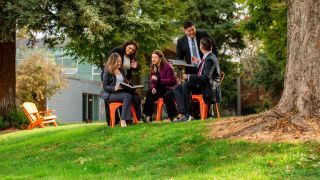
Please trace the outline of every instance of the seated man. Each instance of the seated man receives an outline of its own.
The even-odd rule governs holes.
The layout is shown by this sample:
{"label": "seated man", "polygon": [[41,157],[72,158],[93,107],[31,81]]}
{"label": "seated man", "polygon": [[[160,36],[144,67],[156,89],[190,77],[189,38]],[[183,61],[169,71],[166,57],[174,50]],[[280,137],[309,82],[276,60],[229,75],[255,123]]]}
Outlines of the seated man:
{"label": "seated man", "polygon": [[184,74],[184,79],[187,79],[184,83],[179,85],[174,88],[174,93],[177,105],[178,117],[177,121],[188,121],[192,119],[190,109],[192,92],[201,92],[201,93],[206,104],[210,104],[216,101],[216,89],[220,84],[220,69],[218,61],[215,55],[211,52],[212,46],[212,41],[208,38],[202,38],[200,42],[200,50],[204,55],[201,61],[199,59],[193,58],[193,62],[198,62],[197,74]]}

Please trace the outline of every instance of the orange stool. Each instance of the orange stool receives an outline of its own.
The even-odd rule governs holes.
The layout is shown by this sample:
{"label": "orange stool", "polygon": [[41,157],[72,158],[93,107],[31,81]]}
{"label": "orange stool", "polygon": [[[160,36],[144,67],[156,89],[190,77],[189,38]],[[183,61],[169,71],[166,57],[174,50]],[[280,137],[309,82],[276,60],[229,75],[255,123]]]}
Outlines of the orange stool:
{"label": "orange stool", "polygon": [[[203,97],[201,94],[199,95],[192,95],[192,100],[194,101],[198,101],[200,105],[200,115],[202,120],[206,119],[207,117],[208,109],[208,105],[204,102]],[[219,109],[218,102],[215,103],[217,116],[218,120],[220,118],[220,114]],[[224,79],[225,75],[225,74],[226,73],[222,72],[220,74],[220,82],[221,84]]]}
{"label": "orange stool", "polygon": [[201,95],[192,95],[192,100],[195,101],[199,102],[200,108],[200,116],[202,120],[205,120],[207,118],[208,106],[205,102],[204,103],[203,96]]}
{"label": "orange stool", "polygon": [[[114,102],[109,104],[110,118],[110,125],[113,129],[115,125],[115,112],[117,109],[118,108],[124,104],[121,102]],[[138,124],[138,121],[135,110],[133,105],[131,105],[131,111],[135,124]]]}
{"label": "orange stool", "polygon": [[156,117],[156,121],[160,121],[161,119],[162,111],[162,107],[164,104],[163,98],[159,98],[155,103],[157,103],[157,108]]}
{"label": "orange stool", "polygon": [[[208,109],[208,105],[204,102],[203,97],[202,95],[192,95],[192,100],[195,101],[199,102],[200,108],[200,115],[202,120],[205,120],[207,117]],[[218,119],[220,118],[219,108],[218,103],[215,103],[216,109],[216,111]]]}

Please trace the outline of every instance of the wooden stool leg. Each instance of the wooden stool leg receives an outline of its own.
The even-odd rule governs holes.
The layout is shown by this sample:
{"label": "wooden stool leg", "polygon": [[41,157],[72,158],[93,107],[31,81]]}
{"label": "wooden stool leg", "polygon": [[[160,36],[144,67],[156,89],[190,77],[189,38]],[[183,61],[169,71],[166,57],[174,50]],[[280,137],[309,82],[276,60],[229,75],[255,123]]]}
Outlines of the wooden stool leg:
{"label": "wooden stool leg", "polygon": [[115,124],[115,110],[117,110],[111,107],[110,108],[110,113],[109,111],[110,115],[110,124],[111,128],[114,128]]}
{"label": "wooden stool leg", "polygon": [[199,100],[200,105],[200,109],[201,117],[202,120],[205,120],[207,116],[206,117],[207,110],[207,106],[202,97],[200,101]]}
{"label": "wooden stool leg", "polygon": [[51,123],[53,124],[53,126],[57,127],[57,123],[55,122]]}
{"label": "wooden stool leg", "polygon": [[162,108],[163,102],[159,97],[157,104],[156,120],[156,121],[160,121],[161,120]]}
{"label": "wooden stool leg", "polygon": [[220,116],[218,103],[214,104],[216,105],[216,111],[218,119],[220,119]]}

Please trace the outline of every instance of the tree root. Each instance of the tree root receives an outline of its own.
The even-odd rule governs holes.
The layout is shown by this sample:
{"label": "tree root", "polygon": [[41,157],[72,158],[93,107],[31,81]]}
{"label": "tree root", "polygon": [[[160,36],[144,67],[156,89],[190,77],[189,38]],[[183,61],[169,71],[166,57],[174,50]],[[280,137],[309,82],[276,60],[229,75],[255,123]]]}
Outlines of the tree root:
{"label": "tree root", "polygon": [[250,139],[274,141],[274,140],[278,141],[294,139],[293,140],[304,138],[305,139],[313,139],[311,140],[319,139],[320,142],[320,118],[307,119],[301,116],[295,112],[283,113],[274,108],[274,109],[255,115],[246,117],[239,117],[227,119],[223,121],[219,121],[209,125],[212,130],[212,138],[237,138]]}

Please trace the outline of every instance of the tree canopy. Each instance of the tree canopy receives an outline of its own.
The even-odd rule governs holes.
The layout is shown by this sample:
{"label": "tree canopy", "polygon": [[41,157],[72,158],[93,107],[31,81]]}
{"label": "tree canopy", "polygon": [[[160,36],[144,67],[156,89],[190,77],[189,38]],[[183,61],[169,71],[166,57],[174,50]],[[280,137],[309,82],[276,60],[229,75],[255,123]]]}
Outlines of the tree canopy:
{"label": "tree canopy", "polygon": [[[187,19],[194,20],[198,28],[207,30],[211,34],[222,51],[221,60],[223,62],[231,57],[225,55],[225,50],[232,47],[237,48],[243,47],[241,36],[236,27],[233,12],[237,9],[233,0],[217,1],[201,0],[193,1],[189,0],[177,1],[155,0],[108,0],[104,1],[76,0],[65,1],[61,0],[28,0],[22,1],[0,0],[0,21],[3,26],[0,31],[0,42],[5,43],[10,41],[14,43],[16,30],[22,30],[29,37],[31,46],[40,35],[46,44],[47,42],[50,47],[55,47],[59,44],[65,43],[67,49],[67,53],[72,55],[81,62],[85,61],[98,66],[102,68],[107,55],[111,48],[118,46],[127,40],[134,39],[140,43],[139,54],[142,60],[154,50],[163,48],[167,44],[172,43],[174,36],[181,35],[182,22]],[[232,100],[235,96],[234,78],[230,79],[226,78],[225,85],[230,87],[225,88],[226,99]],[[235,76],[233,66],[226,65],[222,65],[230,78]],[[14,87],[16,83],[12,81],[10,85],[5,83],[4,87]],[[15,61],[11,54],[11,59],[5,58],[9,61]],[[142,65],[149,64],[145,60]],[[5,74],[7,70],[3,68]],[[220,64],[227,64],[228,62]]]}
{"label": "tree canopy", "polygon": [[252,39],[257,38],[262,41],[263,46],[259,49],[258,62],[261,68],[254,75],[252,83],[256,86],[261,85],[275,97],[279,99],[283,89],[286,60],[287,32],[287,7],[284,0],[269,0],[265,1],[257,0],[238,0],[239,3],[243,3],[243,8],[248,11],[247,17],[243,19],[240,29]]}
{"label": "tree canopy", "polygon": [[[239,75],[238,70],[238,64],[230,61],[233,56],[235,54],[241,49],[244,48],[244,43],[242,39],[242,34],[237,24],[239,17],[237,17],[236,13],[239,9],[236,5],[234,0],[190,0],[189,2],[190,4],[187,9],[187,12],[190,12],[188,18],[194,21],[196,25],[197,29],[202,29],[208,31],[215,41],[217,45],[219,52],[219,61],[222,71],[226,74],[224,82],[222,84],[222,103],[226,106],[234,106],[236,99],[236,79]],[[232,50],[234,54],[231,53]]]}

